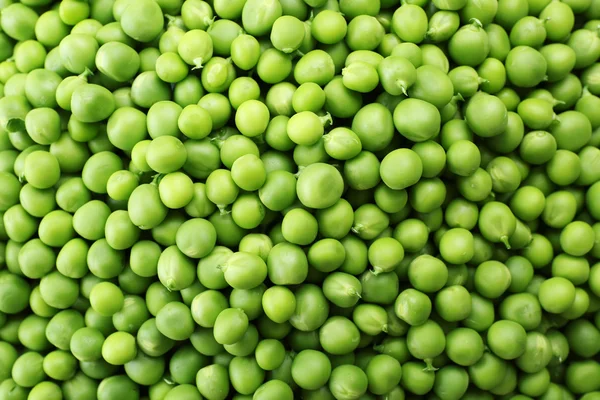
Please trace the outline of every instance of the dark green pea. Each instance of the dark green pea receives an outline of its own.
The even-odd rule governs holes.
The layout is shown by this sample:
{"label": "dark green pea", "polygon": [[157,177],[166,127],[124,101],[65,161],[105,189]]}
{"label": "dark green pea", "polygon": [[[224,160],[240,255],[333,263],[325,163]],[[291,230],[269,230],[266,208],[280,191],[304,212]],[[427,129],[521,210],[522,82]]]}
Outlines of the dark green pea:
{"label": "dark green pea", "polygon": [[371,271],[366,271],[360,276],[361,284],[363,289],[362,293],[362,297],[365,301],[382,305],[389,305],[393,303],[399,292],[399,284],[397,276],[394,272],[376,274]]}

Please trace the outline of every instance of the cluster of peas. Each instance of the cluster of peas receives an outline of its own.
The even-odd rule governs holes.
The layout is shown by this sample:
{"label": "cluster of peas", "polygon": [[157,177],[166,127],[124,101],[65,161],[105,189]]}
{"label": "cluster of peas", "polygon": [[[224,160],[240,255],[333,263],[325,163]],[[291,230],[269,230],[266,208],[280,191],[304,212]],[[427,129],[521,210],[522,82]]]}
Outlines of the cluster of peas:
{"label": "cluster of peas", "polygon": [[396,0],[61,0],[0,0],[0,365],[0,400],[223,400],[511,399],[600,400],[600,67],[600,0]]}

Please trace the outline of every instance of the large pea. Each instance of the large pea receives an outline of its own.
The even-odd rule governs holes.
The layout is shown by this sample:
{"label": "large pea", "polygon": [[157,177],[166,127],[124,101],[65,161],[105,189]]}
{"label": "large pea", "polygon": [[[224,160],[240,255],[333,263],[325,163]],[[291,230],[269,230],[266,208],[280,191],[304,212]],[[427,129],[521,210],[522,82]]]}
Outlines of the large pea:
{"label": "large pea", "polygon": [[508,78],[515,86],[527,88],[536,86],[546,78],[547,68],[547,64],[546,60],[540,52],[529,46],[517,46],[510,51],[505,62],[506,70]]}
{"label": "large pea", "polygon": [[472,97],[467,105],[465,115],[467,123],[474,133],[481,137],[492,137],[500,134],[504,132],[508,124],[508,113],[506,107],[502,101],[497,97],[483,92],[479,92]]}

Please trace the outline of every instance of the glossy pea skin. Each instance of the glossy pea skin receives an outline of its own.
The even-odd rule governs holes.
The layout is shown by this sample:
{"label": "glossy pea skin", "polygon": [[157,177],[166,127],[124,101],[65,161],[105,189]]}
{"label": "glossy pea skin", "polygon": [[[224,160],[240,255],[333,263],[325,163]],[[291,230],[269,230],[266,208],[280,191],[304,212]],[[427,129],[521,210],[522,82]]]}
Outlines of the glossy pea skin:
{"label": "glossy pea skin", "polygon": [[482,137],[492,137],[501,133],[505,130],[508,123],[508,112],[502,101],[495,96],[480,92],[473,96],[468,103],[466,111],[466,119],[467,123],[474,133]]}
{"label": "glossy pea skin", "polygon": [[377,70],[371,65],[364,62],[357,62],[350,64],[342,70],[343,82],[347,88],[363,93],[367,93],[375,89],[379,83],[379,77],[377,74]]}
{"label": "glossy pea skin", "polygon": [[384,37],[385,31],[382,25],[375,17],[368,15],[361,15],[352,19],[348,25],[348,29],[346,37],[346,42],[351,50],[375,50],[380,44]]}
{"label": "glossy pea skin", "polygon": [[329,389],[336,398],[343,399],[350,399],[359,397],[367,391],[368,385],[368,380],[367,376],[359,367],[352,365],[343,365],[333,369],[329,382]]}
{"label": "glossy pea skin", "polygon": [[432,138],[439,132],[440,118],[439,111],[431,104],[419,99],[408,99],[401,102],[394,111],[394,123],[398,131],[407,138],[415,142],[421,142]]}
{"label": "glossy pea skin", "polygon": [[22,4],[9,4],[3,12],[3,15],[0,21],[3,31],[7,33],[12,38],[16,40],[24,40],[33,39],[35,34],[34,30],[39,15],[32,9]]}
{"label": "glossy pea skin", "polygon": [[[508,79],[515,85],[519,87],[532,87],[537,85],[545,78],[547,69],[547,63],[544,57],[536,50],[528,46],[517,46],[510,51],[506,59],[505,63]],[[525,74],[521,68],[525,65],[528,65],[528,70]]]}
{"label": "glossy pea skin", "polygon": [[[460,28],[450,39],[448,43],[448,48],[451,58],[457,63],[461,65],[477,66],[486,58],[489,52],[489,42],[486,31],[480,26],[475,23],[474,24],[466,25]],[[465,46],[469,48],[470,52],[464,52]]]}
{"label": "glossy pea skin", "polygon": [[429,371],[424,368],[425,364],[419,361],[410,361],[402,365],[402,371],[401,386],[405,388],[409,392],[421,396],[429,392],[434,387],[435,374],[433,371]]}
{"label": "glossy pea skin", "polygon": [[394,32],[404,41],[418,44],[423,41],[427,32],[427,17],[423,9],[415,5],[409,4],[405,4],[397,9],[394,13],[392,24]]}
{"label": "glossy pea skin", "polygon": [[[450,39],[456,32],[459,28],[460,24],[460,17],[456,11],[440,10],[433,14],[429,19],[429,23],[426,37],[434,42],[443,42]],[[416,68],[421,65],[415,65]],[[397,50],[392,51],[396,52]]]}
{"label": "glossy pea skin", "polygon": [[482,168],[478,168],[471,176],[458,178],[458,190],[464,198],[470,201],[480,201],[485,199],[492,191],[492,177]]}

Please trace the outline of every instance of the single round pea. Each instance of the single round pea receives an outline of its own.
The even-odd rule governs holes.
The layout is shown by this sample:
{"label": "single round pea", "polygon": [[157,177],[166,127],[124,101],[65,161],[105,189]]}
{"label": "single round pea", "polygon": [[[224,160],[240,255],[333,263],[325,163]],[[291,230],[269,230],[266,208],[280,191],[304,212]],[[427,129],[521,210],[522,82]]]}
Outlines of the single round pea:
{"label": "single round pea", "polygon": [[273,321],[277,323],[283,323],[289,320],[296,308],[296,300],[292,291],[283,286],[274,286],[266,290],[262,298],[262,304],[265,314]]}
{"label": "single round pea", "polygon": [[466,119],[468,126],[472,129],[474,133],[481,137],[492,137],[500,134],[506,129],[508,122],[508,113],[506,107],[498,97],[481,92],[473,96],[468,103],[466,111]]}
{"label": "single round pea", "polygon": [[189,308],[183,303],[176,301],[172,301],[161,308],[156,315],[156,326],[160,333],[172,340],[184,340],[189,338],[192,334],[194,330],[194,322]]}
{"label": "single round pea", "polygon": [[102,357],[109,363],[113,365],[123,365],[133,360],[137,354],[135,339],[131,334],[124,332],[115,332],[106,338],[102,346]]}
{"label": "single round pea", "polygon": [[446,340],[446,352],[452,361],[459,365],[467,367],[476,364],[482,357],[484,353],[484,349],[483,340],[479,334],[475,330],[468,328],[457,328],[448,333]]}
{"label": "single round pea", "polygon": [[506,360],[514,359],[520,356],[524,353],[526,347],[527,337],[525,330],[522,326],[515,322],[507,320],[498,320],[488,329],[488,345],[495,354]]}
{"label": "single round pea", "polygon": [[561,277],[554,277],[546,280],[541,284],[538,295],[539,300],[542,308],[548,312],[557,314],[564,312],[570,308],[575,299],[575,286],[568,280]]}
{"label": "single round pea", "polygon": [[422,324],[429,319],[432,309],[432,303],[428,296],[418,290],[412,289],[406,289],[397,296],[394,306],[394,312],[396,316],[412,326],[417,326]]}
{"label": "single round pea", "polygon": [[430,319],[425,322],[424,324],[416,326],[411,326],[407,334],[407,345],[410,352],[414,357],[425,361],[426,365],[425,370],[429,371],[433,370],[432,360],[443,352],[446,346],[446,340],[442,328],[434,321]]}
{"label": "single round pea", "polygon": [[464,320],[470,315],[472,308],[472,303],[471,296],[467,290],[463,286],[457,285],[444,287],[436,296],[435,301],[435,308],[438,314],[446,321],[451,322]]}
{"label": "single round pea", "polygon": [[394,111],[394,124],[396,128],[403,136],[412,141],[419,142],[431,139],[439,133],[440,119],[439,111],[431,104],[419,99],[408,99],[401,102]]}
{"label": "single round pea", "polygon": [[353,351],[357,348],[360,338],[360,333],[354,322],[347,318],[339,316],[330,317],[319,329],[319,340],[324,350],[331,354],[338,355],[346,354]]}
{"label": "single round pea", "polygon": [[341,400],[347,400],[360,397],[368,390],[368,379],[366,374],[359,367],[352,365],[342,365],[333,369],[328,385],[331,392],[335,398],[339,398]]}
{"label": "single round pea", "polygon": [[490,260],[480,264],[475,271],[474,280],[475,287],[479,294],[485,297],[493,299],[499,297],[507,290],[511,283],[511,277],[510,272],[506,265],[498,261]]}
{"label": "single round pea", "polygon": [[95,285],[90,294],[90,304],[100,315],[107,316],[112,316],[122,308],[124,303],[124,299],[122,291],[115,285],[109,282],[102,282],[96,285]]}

